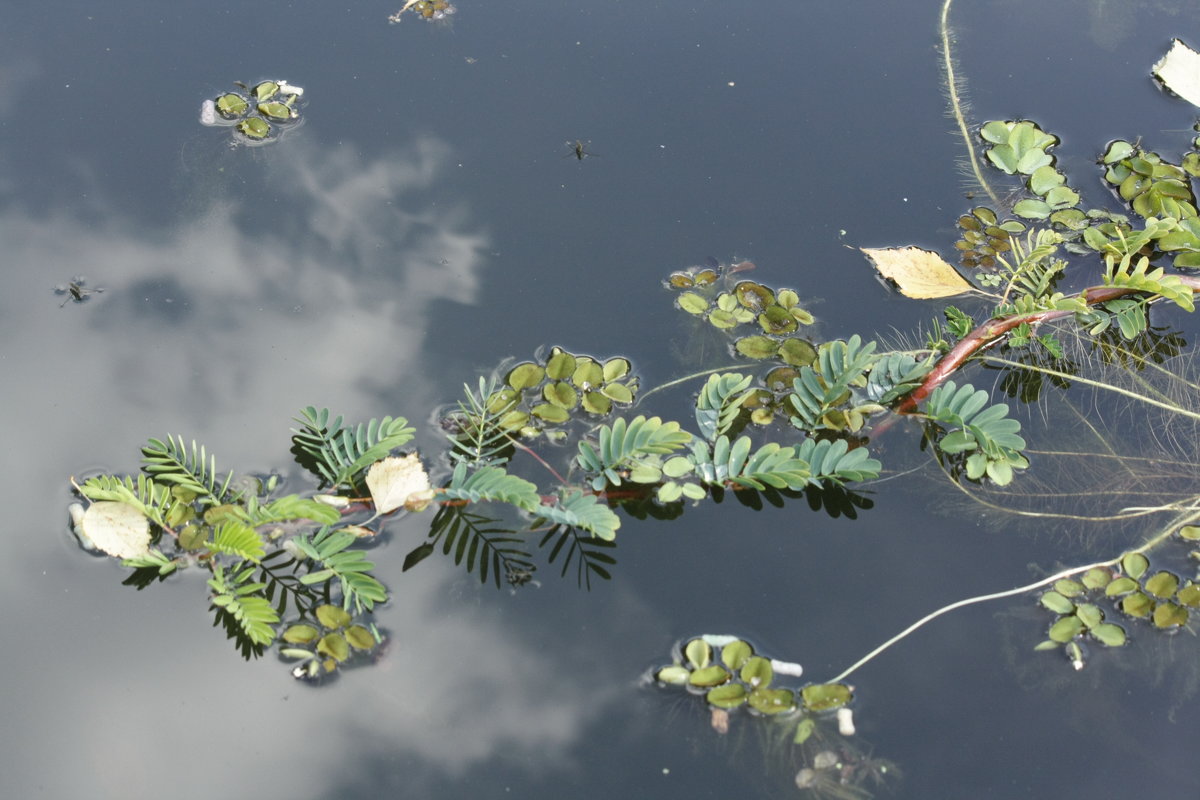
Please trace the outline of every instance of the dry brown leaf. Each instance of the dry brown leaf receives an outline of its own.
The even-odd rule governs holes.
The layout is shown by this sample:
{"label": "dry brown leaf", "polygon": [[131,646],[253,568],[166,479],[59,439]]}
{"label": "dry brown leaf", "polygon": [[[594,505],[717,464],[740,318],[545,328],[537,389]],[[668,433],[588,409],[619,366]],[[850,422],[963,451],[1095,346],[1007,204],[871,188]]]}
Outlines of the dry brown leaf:
{"label": "dry brown leaf", "polygon": [[1152,67],[1152,73],[1160,79],[1168,89],[1194,105],[1200,106],[1200,54],[1190,48],[1178,39],[1174,39],[1171,50]]}
{"label": "dry brown leaf", "polygon": [[972,286],[948,263],[935,253],[913,246],[899,248],[860,248],[881,275],[894,282],[905,296],[916,299],[926,299],[948,297],[963,294],[971,290]]}
{"label": "dry brown leaf", "polygon": [[110,555],[121,558],[131,558],[148,554],[150,538],[149,520],[139,509],[126,503],[114,501],[98,501],[91,504],[84,514],[81,523],[82,530],[97,548]]}
{"label": "dry brown leaf", "polygon": [[428,476],[417,454],[413,453],[406,456],[385,458],[371,466],[366,477],[366,482],[376,509],[376,516],[386,514],[405,505],[412,495],[423,494],[431,491]]}

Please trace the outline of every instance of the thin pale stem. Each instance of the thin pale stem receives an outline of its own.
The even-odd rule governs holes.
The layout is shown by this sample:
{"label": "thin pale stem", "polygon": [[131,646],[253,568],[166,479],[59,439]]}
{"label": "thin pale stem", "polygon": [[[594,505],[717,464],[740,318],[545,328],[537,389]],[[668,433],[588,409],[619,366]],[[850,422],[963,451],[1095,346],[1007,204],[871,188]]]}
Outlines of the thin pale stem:
{"label": "thin pale stem", "polygon": [[957,124],[967,150],[972,171],[975,179],[996,206],[1000,206],[1000,200],[986,179],[981,169],[972,138],[962,108],[962,102],[958,92],[957,80],[952,56],[948,17],[953,0],[945,0],[941,11],[939,27],[944,68],[946,72],[946,83],[953,116]]}

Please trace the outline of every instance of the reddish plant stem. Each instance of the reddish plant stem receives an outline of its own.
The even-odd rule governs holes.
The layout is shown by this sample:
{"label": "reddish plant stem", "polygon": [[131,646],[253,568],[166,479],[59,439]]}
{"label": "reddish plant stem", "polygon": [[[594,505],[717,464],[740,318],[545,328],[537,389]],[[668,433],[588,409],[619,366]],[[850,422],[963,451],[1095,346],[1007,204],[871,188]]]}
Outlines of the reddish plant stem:
{"label": "reddish plant stem", "polygon": [[[895,411],[900,414],[909,414],[915,412],[918,406],[935,388],[943,383],[968,360],[981,350],[998,342],[1009,332],[1022,324],[1034,325],[1073,315],[1074,311],[1062,310],[1049,310],[1025,314],[1019,314],[991,319],[974,329],[943,357],[917,388],[908,395],[896,406]],[[1138,290],[1125,287],[1098,286],[1085,289],[1079,295],[1087,305],[1093,305],[1113,300],[1126,295],[1142,293]],[[1181,281],[1195,293],[1200,291],[1200,278],[1179,275]]]}

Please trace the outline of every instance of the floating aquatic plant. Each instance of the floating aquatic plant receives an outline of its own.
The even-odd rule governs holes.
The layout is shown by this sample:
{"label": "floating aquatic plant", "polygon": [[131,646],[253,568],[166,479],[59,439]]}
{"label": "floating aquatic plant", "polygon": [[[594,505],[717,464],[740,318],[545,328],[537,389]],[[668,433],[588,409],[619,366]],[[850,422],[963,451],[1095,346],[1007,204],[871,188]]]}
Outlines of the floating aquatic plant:
{"label": "floating aquatic plant", "polygon": [[228,92],[206,101],[201,105],[200,120],[204,125],[233,127],[240,140],[249,144],[261,144],[277,139],[284,130],[301,122],[300,102],[304,93],[303,89],[281,80],[265,80],[251,87],[241,83],[234,84],[242,91]]}

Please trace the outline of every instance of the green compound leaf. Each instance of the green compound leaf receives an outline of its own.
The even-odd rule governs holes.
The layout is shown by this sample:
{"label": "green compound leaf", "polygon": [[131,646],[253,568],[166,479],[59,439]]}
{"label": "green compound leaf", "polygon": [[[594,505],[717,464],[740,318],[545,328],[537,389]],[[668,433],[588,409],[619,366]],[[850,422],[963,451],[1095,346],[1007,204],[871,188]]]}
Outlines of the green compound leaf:
{"label": "green compound leaf", "polygon": [[595,495],[585,494],[577,489],[565,489],[557,499],[556,505],[541,505],[537,513],[545,520],[558,525],[563,525],[584,530],[601,539],[611,541],[620,525],[620,518]]}
{"label": "green compound leaf", "polygon": [[754,394],[747,390],[752,381],[752,377],[734,373],[725,373],[710,376],[701,390],[695,405],[696,422],[702,436],[713,441],[718,435],[727,433],[739,414],[744,403]]}
{"label": "green compound leaf", "polygon": [[602,425],[599,430],[597,443],[581,441],[578,445],[577,461],[584,470],[593,475],[592,488],[600,492],[609,483],[615,486],[621,485],[622,479],[620,471],[634,466],[648,457],[667,454],[684,446],[693,439],[691,434],[681,430],[677,422],[664,422],[658,417],[645,417],[640,415],[629,421],[619,417],[612,425]]}
{"label": "green compound leaf", "polygon": [[537,512],[541,504],[540,497],[536,484],[507,472],[504,468],[495,466],[483,466],[469,473],[466,465],[460,462],[456,467],[448,486],[438,491],[439,497],[443,499],[506,503],[526,511]]}

